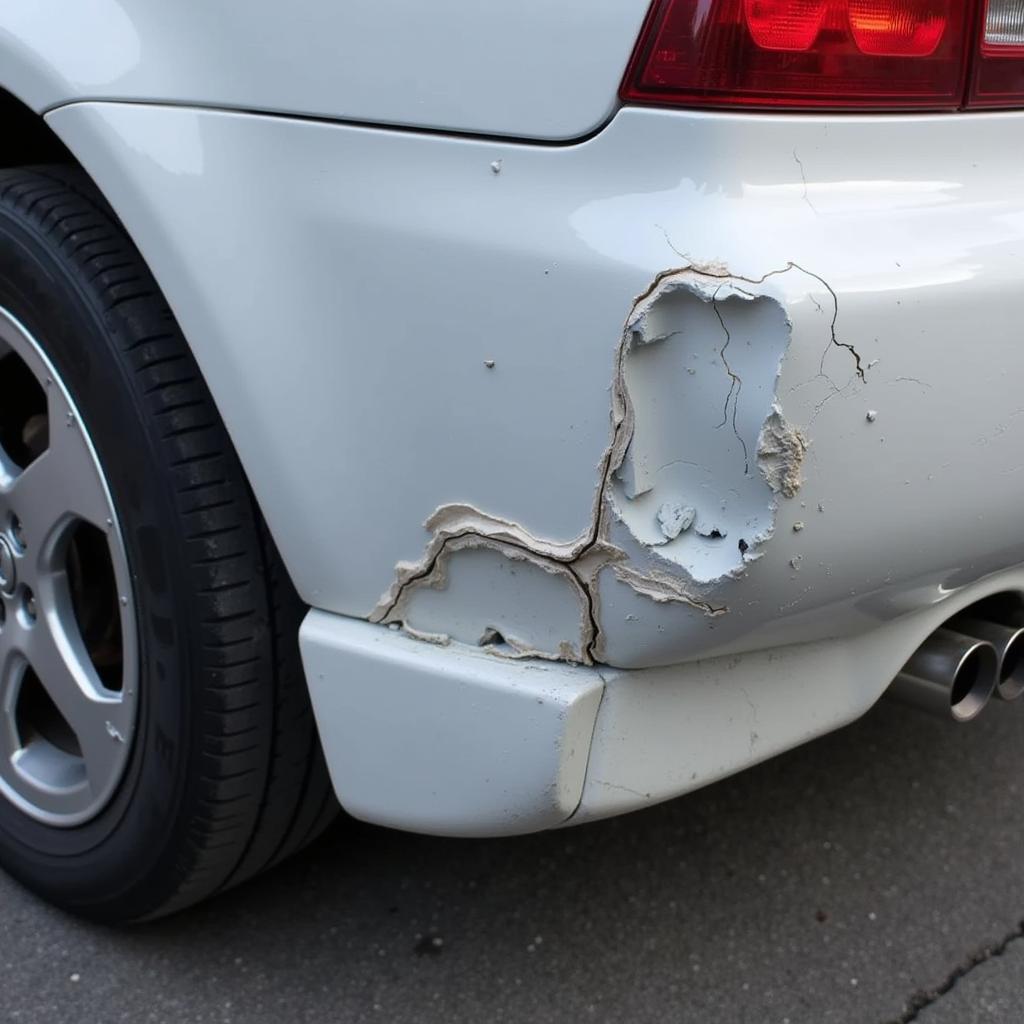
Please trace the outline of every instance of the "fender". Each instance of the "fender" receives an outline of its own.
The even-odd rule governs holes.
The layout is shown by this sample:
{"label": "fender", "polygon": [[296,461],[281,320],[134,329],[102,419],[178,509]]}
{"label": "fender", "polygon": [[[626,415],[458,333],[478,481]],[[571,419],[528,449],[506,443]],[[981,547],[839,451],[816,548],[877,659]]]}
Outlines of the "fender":
{"label": "fender", "polygon": [[501,4],[462,0],[348,0],[344,3],[280,3],[275,0],[219,0],[215,3],[170,3],[158,0],[6,0],[0,15],[0,64],[4,86],[39,113],[77,99],[167,103],[292,114],[344,121],[555,140],[578,138],[599,128],[616,108],[618,86],[646,14],[649,0],[523,0]]}

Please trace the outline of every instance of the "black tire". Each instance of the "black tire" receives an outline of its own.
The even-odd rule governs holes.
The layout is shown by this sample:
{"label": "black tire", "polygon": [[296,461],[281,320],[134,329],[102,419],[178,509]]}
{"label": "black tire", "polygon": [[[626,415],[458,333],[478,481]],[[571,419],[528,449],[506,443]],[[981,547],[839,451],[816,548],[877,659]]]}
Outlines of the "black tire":
{"label": "black tire", "polygon": [[43,824],[0,796],[0,865],[43,897],[68,910],[109,923],[161,917],[229,887],[275,864],[317,836],[337,812],[315,729],[297,649],[297,633],[303,610],[262,521],[233,447],[182,333],[137,250],[89,180],[75,168],[57,166],[0,170],[0,303],[35,336],[71,393],[103,468],[121,526],[138,609],[140,665],[136,731],[128,764],[114,797],[93,819],[70,829]]}

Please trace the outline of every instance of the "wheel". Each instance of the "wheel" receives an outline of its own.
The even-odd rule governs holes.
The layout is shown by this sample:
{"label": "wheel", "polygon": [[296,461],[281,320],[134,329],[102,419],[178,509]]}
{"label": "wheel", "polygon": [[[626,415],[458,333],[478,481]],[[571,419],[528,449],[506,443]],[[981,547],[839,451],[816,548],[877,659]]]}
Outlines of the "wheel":
{"label": "wheel", "polygon": [[298,658],[297,631],[303,610],[269,539],[230,441],[183,336],[139,254],[87,178],[67,167],[0,170],[0,865],[31,889],[64,908],[102,921],[131,921],[164,915],[250,877],[315,838],[336,813]]}

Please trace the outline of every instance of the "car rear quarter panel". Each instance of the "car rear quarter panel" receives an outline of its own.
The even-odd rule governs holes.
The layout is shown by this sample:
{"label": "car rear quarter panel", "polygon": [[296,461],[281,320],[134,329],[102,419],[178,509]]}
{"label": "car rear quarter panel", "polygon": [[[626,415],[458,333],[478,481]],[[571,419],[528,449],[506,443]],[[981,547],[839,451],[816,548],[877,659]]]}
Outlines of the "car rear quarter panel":
{"label": "car rear quarter panel", "polygon": [[610,116],[616,102],[617,89],[647,9],[648,0],[434,0],[429,4],[416,0],[294,0],[220,0],[194,3],[153,0],[7,0],[0,8],[0,84],[39,112],[74,99],[153,101],[290,113],[355,121],[547,139],[573,138],[594,130]]}
{"label": "car rear quarter panel", "polygon": [[[625,109],[595,139],[567,148],[455,139],[263,117],[114,104],[77,104],[52,113],[50,121],[114,202],[181,318],[303,598],[320,609],[376,620],[411,572],[429,583],[399,616],[406,625],[476,643],[493,626],[505,636],[545,642],[547,655],[634,668],[861,632],[939,602],[986,575],[1021,562],[1018,344],[1023,222],[1014,149],[1020,114],[887,119],[720,116]],[[727,535],[658,546],[656,518],[665,495],[685,497]],[[774,404],[804,438],[793,480],[773,478],[776,462],[757,434]],[[569,571],[593,534],[596,507],[615,551],[602,563],[587,608]],[[607,472],[624,369],[639,432],[619,474]],[[464,544],[491,535],[447,564],[423,561],[454,528]],[[634,320],[646,298],[666,298],[664,331]],[[475,525],[458,520],[467,508],[481,513]]]}

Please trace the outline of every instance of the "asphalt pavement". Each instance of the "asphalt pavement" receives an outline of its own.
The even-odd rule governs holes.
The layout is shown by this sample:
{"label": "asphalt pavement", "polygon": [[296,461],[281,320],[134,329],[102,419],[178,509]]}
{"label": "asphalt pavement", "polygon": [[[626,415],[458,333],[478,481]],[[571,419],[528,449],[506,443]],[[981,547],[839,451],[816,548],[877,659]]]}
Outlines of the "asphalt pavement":
{"label": "asphalt pavement", "polygon": [[42,904],[5,877],[0,879],[0,1020],[69,1024],[114,1022],[417,1022],[622,1022],[626,1024],[847,1024],[1017,1022],[1024,1020],[1024,807],[1021,797],[1024,701],[1018,706],[992,706],[977,722],[957,727],[887,703],[850,728],[684,799],[609,822],[514,840],[460,841],[417,837],[344,822],[289,865],[209,904],[156,924],[122,931],[86,925]]}

